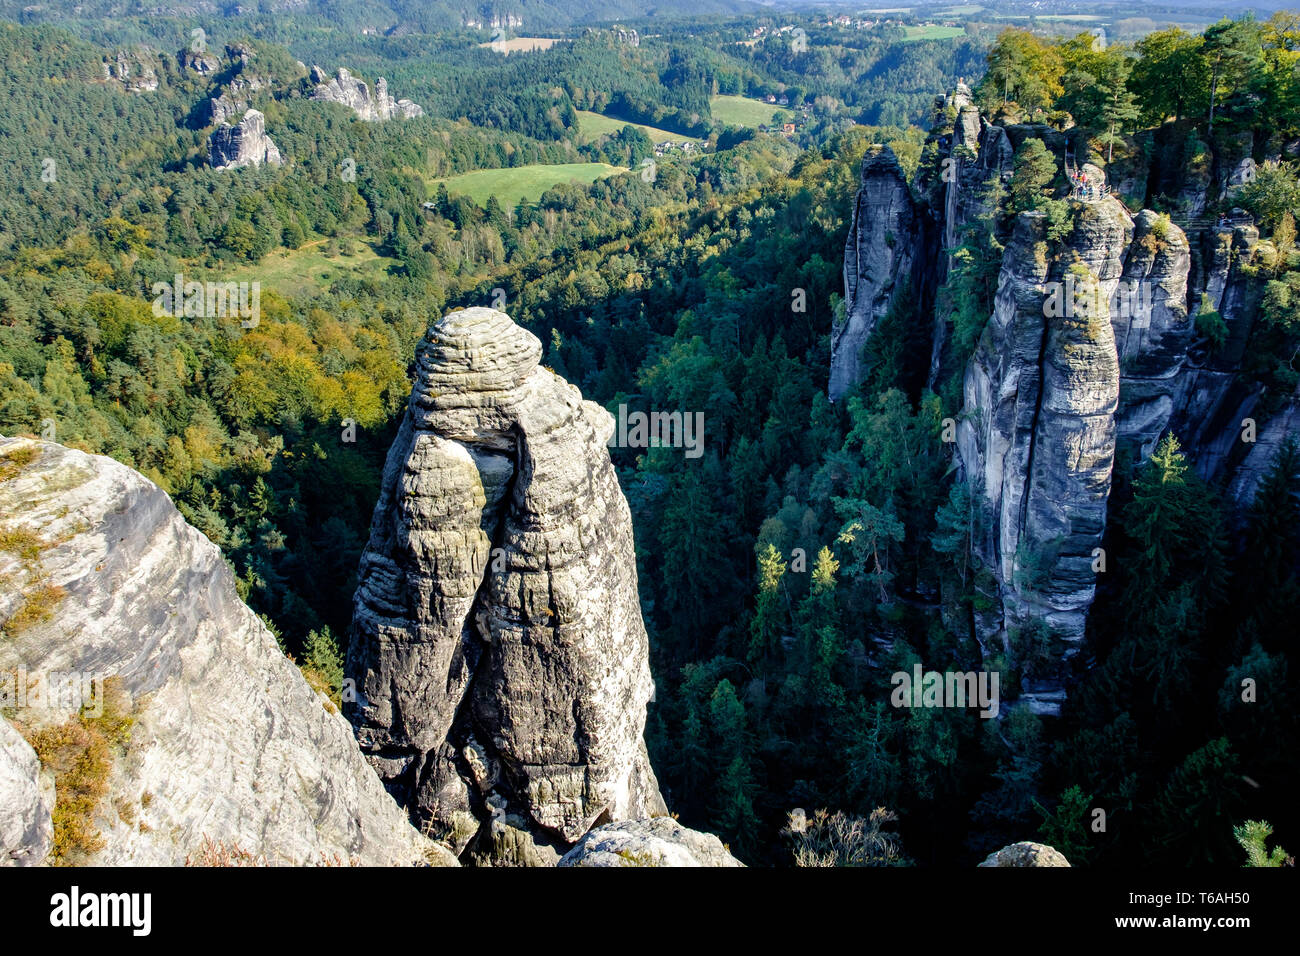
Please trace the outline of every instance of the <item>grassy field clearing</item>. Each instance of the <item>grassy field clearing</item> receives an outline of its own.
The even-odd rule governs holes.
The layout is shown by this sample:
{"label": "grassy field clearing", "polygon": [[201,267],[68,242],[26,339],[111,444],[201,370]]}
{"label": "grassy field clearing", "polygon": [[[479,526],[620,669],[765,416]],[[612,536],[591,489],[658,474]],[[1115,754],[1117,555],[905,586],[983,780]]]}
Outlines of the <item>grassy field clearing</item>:
{"label": "grassy field clearing", "polygon": [[925,40],[936,40],[949,39],[965,35],[965,29],[958,27],[952,27],[928,25],[929,26],[907,26],[904,42],[909,42]]}
{"label": "grassy field clearing", "polygon": [[694,139],[685,135],[638,123],[632,123],[586,110],[577,110],[579,118],[582,142],[588,144],[604,134],[615,134],[625,126],[630,125],[642,131],[655,143],[670,141],[679,142]]}
{"label": "grassy field clearing", "polygon": [[490,196],[495,195],[503,208],[512,208],[521,201],[536,203],[545,191],[558,184],[568,182],[591,184],[600,179],[626,171],[626,168],[602,163],[573,163],[552,165],[534,165],[497,169],[480,170],[445,179],[431,180],[431,191],[436,191],[438,183],[445,183],[450,194],[464,195],[482,207]]}
{"label": "grassy field clearing", "polygon": [[711,97],[710,106],[713,117],[725,124],[734,126],[757,127],[761,125],[771,124],[778,113],[788,113],[788,110],[756,100],[738,96],[719,95]]}
{"label": "grassy field clearing", "polygon": [[336,279],[347,276],[384,278],[389,266],[396,264],[396,260],[379,255],[370,245],[358,239],[340,240],[346,244],[350,242],[352,255],[326,256],[327,239],[321,238],[309,242],[295,250],[275,250],[253,265],[206,275],[211,281],[260,282],[263,290],[273,290],[289,298],[326,288]]}

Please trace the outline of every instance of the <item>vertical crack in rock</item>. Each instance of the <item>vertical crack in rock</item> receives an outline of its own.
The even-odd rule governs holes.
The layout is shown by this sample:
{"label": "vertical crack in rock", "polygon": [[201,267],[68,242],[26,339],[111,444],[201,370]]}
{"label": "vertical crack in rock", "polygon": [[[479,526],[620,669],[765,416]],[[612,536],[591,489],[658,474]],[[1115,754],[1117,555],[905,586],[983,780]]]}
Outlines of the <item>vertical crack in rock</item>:
{"label": "vertical crack in rock", "polygon": [[367,548],[362,555],[347,667],[358,694],[346,708],[363,749],[395,795],[417,818],[437,829],[461,852],[467,845],[500,847],[507,831],[546,861],[583,836],[601,816],[615,822],[665,811],[641,738],[652,688],[646,635],[640,615],[630,513],[604,446],[614,426],[609,414],[539,363],[541,343],[499,311],[476,308],[450,314],[432,327],[418,350],[416,380],[405,417],[388,457]]}
{"label": "vertical crack in rock", "polygon": [[1120,364],[1120,404],[1117,413],[1118,441],[1132,446],[1139,458],[1148,457],[1169,422],[1174,406],[1174,398],[1194,332],[1186,304],[1187,282],[1191,259],[1187,238],[1178,226],[1147,209],[1136,217],[1133,239],[1126,256],[1123,275],[1111,316]]}

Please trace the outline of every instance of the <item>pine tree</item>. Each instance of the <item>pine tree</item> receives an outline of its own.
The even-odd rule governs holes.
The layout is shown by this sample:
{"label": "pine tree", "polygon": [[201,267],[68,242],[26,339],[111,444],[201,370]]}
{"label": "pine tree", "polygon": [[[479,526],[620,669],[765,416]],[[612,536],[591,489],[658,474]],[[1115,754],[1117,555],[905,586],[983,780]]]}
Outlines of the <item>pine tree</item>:
{"label": "pine tree", "polygon": [[1011,212],[1018,212],[1038,208],[1045,196],[1046,191],[1056,174],[1056,161],[1040,139],[1027,139],[1016,154],[1014,160],[1014,170],[1009,188]]}
{"label": "pine tree", "polygon": [[1035,800],[1034,805],[1044,820],[1038,830],[1045,843],[1058,850],[1074,866],[1086,864],[1093,853],[1088,838],[1093,796],[1085,793],[1080,786],[1074,785],[1063,792],[1055,810],[1050,812]]}
{"label": "pine tree", "polygon": [[1233,828],[1234,837],[1247,854],[1247,861],[1243,866],[1248,867],[1276,868],[1294,865],[1294,861],[1281,846],[1275,846],[1270,852],[1266,846],[1266,841],[1273,831],[1272,826],[1266,821],[1251,820]]}
{"label": "pine tree", "polygon": [[1188,583],[1200,608],[1211,606],[1221,600],[1226,586],[1226,538],[1221,514],[1210,490],[1192,473],[1176,439],[1171,433],[1163,438],[1148,461],[1138,470],[1133,483],[1133,498],[1123,511],[1122,526],[1134,552],[1126,556],[1122,571],[1126,580],[1124,606],[1131,625],[1150,625],[1180,583]]}
{"label": "pine tree", "polygon": [[751,664],[760,664],[775,655],[788,620],[788,607],[783,585],[786,564],[780,553],[771,543],[758,546],[758,594],[755,611],[750,626],[750,644],[748,658]]}

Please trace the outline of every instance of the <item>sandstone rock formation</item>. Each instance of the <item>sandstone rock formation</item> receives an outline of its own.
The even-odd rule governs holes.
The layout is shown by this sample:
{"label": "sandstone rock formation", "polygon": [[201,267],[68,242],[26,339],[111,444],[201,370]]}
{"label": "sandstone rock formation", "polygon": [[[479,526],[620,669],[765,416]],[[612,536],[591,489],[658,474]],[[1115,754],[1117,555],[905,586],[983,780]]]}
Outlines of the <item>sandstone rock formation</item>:
{"label": "sandstone rock formation", "polygon": [[[0,640],[0,675],[80,674],[113,679],[132,702],[134,719],[125,753],[115,758],[106,793],[92,816],[104,844],[89,860],[95,864],[179,865],[210,841],[236,847],[273,864],[335,862],[387,865],[419,863],[439,853],[414,830],[359,752],[347,721],[310,688],[258,617],[238,599],[232,574],[216,546],[183,520],[164,491],[121,463],[47,442],[0,437],[0,457],[10,466],[0,484],[0,524],[37,535],[42,543],[38,560],[0,550],[0,623],[9,621],[39,585],[55,589],[50,616]],[[4,855],[44,856],[44,815],[35,796],[42,788],[29,753],[15,743],[9,725],[0,721],[0,839]],[[71,721],[78,708],[65,696],[36,705],[28,695],[9,717],[27,733]],[[12,798],[28,807],[14,814]]]}
{"label": "sandstone rock formation", "polygon": [[1300,441],[1300,388],[1296,389],[1279,412],[1268,419],[1258,430],[1256,441],[1249,445],[1241,462],[1234,470],[1227,488],[1227,494],[1241,511],[1247,508],[1253,501],[1260,482],[1272,467],[1275,457],[1283,444],[1289,440]]}
{"label": "sandstone rock formation", "polygon": [[182,70],[187,70],[203,76],[213,75],[219,72],[221,68],[221,62],[219,58],[203,51],[187,48],[180,51],[177,56],[178,63]]}
{"label": "sandstone rock formation", "polygon": [[1004,128],[988,123],[971,100],[969,88],[960,83],[949,99],[949,105],[958,112],[954,124],[944,189],[943,246],[945,250],[954,248],[960,240],[962,228],[968,223],[994,209],[993,190],[1009,181],[1013,170],[1014,150]]}
{"label": "sandstone rock formation", "polygon": [[1195,449],[1193,464],[1199,476],[1211,482],[1222,477],[1233,461],[1234,453],[1241,453],[1240,430],[1243,418],[1252,416],[1260,395],[1258,389],[1239,380],[1237,373],[1244,361],[1262,287],[1255,276],[1253,259],[1260,235],[1253,225],[1243,223],[1227,229],[1211,229],[1202,234],[1201,251],[1202,270],[1194,278],[1190,305],[1194,314],[1203,304],[1220,315],[1229,333],[1223,347],[1214,351],[1200,335],[1193,338],[1185,371],[1178,380],[1170,426],[1185,447]]}
{"label": "sandstone rock formation", "polygon": [[130,51],[119,51],[115,57],[106,57],[102,65],[103,79],[120,85],[124,91],[136,93],[151,92],[158,89],[159,84],[158,71],[160,63],[156,54],[144,48],[140,48]]}
{"label": "sandstone rock formation", "polygon": [[407,99],[394,100],[389,96],[386,78],[380,77],[375,82],[374,96],[365,82],[355,77],[345,68],[339,68],[336,77],[330,79],[320,67],[312,66],[311,80],[316,86],[311,99],[339,103],[352,109],[361,120],[369,122],[383,121],[395,118],[407,119],[423,115],[423,108]]}
{"label": "sandstone rock formation", "polygon": [[417,352],[415,389],[387,461],[367,548],[362,556],[346,673],[355,682],[356,700],[344,703],[363,749],[397,798],[458,851],[528,863],[552,863],[599,820],[615,822],[652,816],[665,810],[642,740],[647,702],[654,693],[638,596],[630,514],[607,453],[613,418],[539,363],[541,344],[501,312],[475,307],[448,315],[432,327]]}
{"label": "sandstone rock formation", "polygon": [[1070,867],[1069,863],[1061,853],[1052,847],[1034,842],[1019,842],[1003,848],[991,854],[977,866],[985,867]]}
{"label": "sandstone rock formation", "polygon": [[270,83],[262,77],[254,75],[240,75],[233,78],[225,87],[221,93],[208,101],[206,122],[213,125],[229,123],[248,109],[256,93],[269,87]]}
{"label": "sandstone rock formation", "polygon": [[[845,268],[846,322],[832,330],[830,394],[837,397],[864,373],[857,359],[881,316],[899,303],[898,290],[907,281],[922,291],[906,305],[919,321],[930,321],[924,288],[942,282],[951,265],[950,254],[974,220],[993,215],[988,227],[1004,247],[992,313],[972,358],[952,355],[946,311],[935,309],[926,384],[933,389],[956,374],[963,382],[955,462],[971,488],[973,549],[983,598],[975,615],[975,633],[987,655],[1009,658],[1019,671],[1022,700],[1039,713],[1059,712],[1072,660],[1082,645],[1094,590],[1116,449],[1132,460],[1148,456],[1166,429],[1186,427],[1196,409],[1224,409],[1194,428],[1230,442],[1224,422],[1239,418],[1259,396],[1229,390],[1249,328],[1246,321],[1230,327],[1230,346],[1207,363],[1220,368],[1197,371],[1197,335],[1188,302],[1196,252],[1181,229],[1167,218],[1145,210],[1134,219],[1115,197],[1069,204],[1074,228],[1064,239],[1049,240],[1043,213],[1001,216],[998,206],[1013,173],[1015,150],[1030,138],[1040,138],[1060,163],[1073,156],[1094,183],[1105,181],[1076,135],[1040,124],[998,126],[982,116],[962,84],[935,103],[935,126],[926,143],[914,193],[910,193],[892,156],[880,148],[867,155],[846,249]],[[1248,249],[1254,236],[1246,229],[1216,250],[1205,285],[1233,316],[1251,314],[1238,250]]]}
{"label": "sandstone rock formation", "polygon": [[[1112,199],[1080,208],[1077,224],[1058,255],[1048,259],[1043,216],[1022,212],[1004,256],[994,310],[965,376],[965,403],[957,434],[959,459],[985,517],[983,536],[973,544],[976,554],[997,579],[999,609],[984,618],[979,634],[986,652],[1010,649],[1014,660],[1023,656],[1013,645],[1048,640],[1061,662],[1076,654],[1095,589],[1094,554],[1103,534],[1115,444],[1120,381],[1116,342],[1106,306],[1121,276],[1123,257],[1134,225],[1121,204]],[[1036,690],[1044,695],[1044,709],[1054,710],[1062,676],[1049,670],[1023,679],[1031,702]]]}
{"label": "sandstone rock formation", "polygon": [[911,281],[914,256],[917,250],[918,227],[914,205],[901,165],[888,146],[873,147],[863,164],[859,189],[845,250],[843,273],[845,286],[845,319],[833,326],[829,395],[832,400],[839,399],[862,379],[861,350],[872,332]]}
{"label": "sandstone rock formation", "polygon": [[282,165],[283,160],[277,147],[265,132],[265,117],[260,111],[249,109],[240,123],[234,126],[224,123],[213,132],[209,139],[209,160],[212,167],[218,169],[238,168],[247,166]]}
{"label": "sandstone rock formation", "polygon": [[666,815],[644,821],[633,821],[600,826],[590,832],[557,864],[562,867],[622,867],[626,866],[667,867],[740,867],[744,865],[731,855],[717,837],[688,829]]}

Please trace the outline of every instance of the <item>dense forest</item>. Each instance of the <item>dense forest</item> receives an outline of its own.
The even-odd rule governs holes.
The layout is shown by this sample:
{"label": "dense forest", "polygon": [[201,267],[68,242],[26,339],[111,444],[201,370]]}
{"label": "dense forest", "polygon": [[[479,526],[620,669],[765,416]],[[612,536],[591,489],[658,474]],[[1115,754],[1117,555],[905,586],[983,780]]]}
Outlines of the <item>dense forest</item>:
{"label": "dense forest", "polygon": [[[413,32],[384,50],[306,30],[240,37],[271,84],[253,99],[289,165],[227,172],[208,168],[200,104],[240,69],[226,56],[216,81],[159,54],[159,89],[136,96],[103,79],[104,47],[50,25],[0,26],[0,161],[18,174],[0,200],[0,432],[43,435],[124,461],[158,483],[233,565],[241,595],[315,679],[337,692],[355,578],[386,453],[410,389],[409,362],[430,321],[454,306],[498,304],[546,345],[545,363],[602,405],[705,410],[705,455],[694,461],[666,449],[611,451],[635,521],[641,595],[657,686],[646,739],[669,804],[687,824],[716,832],[746,862],[789,862],[780,831],[792,807],[895,812],[908,862],[963,863],[1033,833],[1081,865],[1239,863],[1229,820],[1267,817],[1293,846],[1296,661],[1289,623],[1300,613],[1300,450],[1285,447],[1245,514],[1197,477],[1175,435],[1117,473],[1106,543],[1114,567],[1091,615],[1091,661],[1059,720],[1018,709],[996,722],[962,710],[888,707],[891,671],[977,667],[981,653],[964,621],[982,598],[969,556],[969,496],[940,432],[959,402],[961,370],[988,320],[1008,224],[1022,208],[1059,216],[1059,181],[1024,149],[1006,198],[963,236],[934,308],[951,329],[954,354],[928,390],[916,341],[927,325],[900,308],[883,319],[868,347],[866,379],[845,402],[826,399],[831,327],[841,306],[843,255],[862,160],[871,143],[887,142],[920,183],[939,177],[933,139],[953,124],[934,99],[965,76],[989,116],[1078,125],[1113,168],[1214,157],[1243,140],[1260,160],[1259,177],[1231,201],[1252,212],[1272,247],[1246,373],[1284,397],[1300,383],[1300,259],[1294,247],[1300,188],[1290,144],[1300,137],[1300,22],[1228,20],[1199,35],[1161,30],[1128,47],[1007,30],[996,39],[900,44],[884,30],[849,42],[739,44],[745,34],[724,17],[690,41],[669,25],[658,42],[631,46],[599,31],[547,51],[504,58],[473,45]],[[695,158],[661,159],[652,178],[631,174],[556,189],[509,209],[431,188],[430,180],[479,169],[588,160],[637,167],[652,146],[636,129],[592,142],[582,138],[579,109],[703,138],[712,147]],[[344,258],[365,250],[379,263],[303,293],[262,288],[260,322],[158,315],[149,290],[176,274],[251,279],[283,252],[317,246]],[[358,123],[342,105],[311,101],[296,61],[382,76],[429,115],[386,125]],[[821,105],[796,139],[727,127],[711,117],[711,96],[774,94]],[[1241,707],[1235,690],[1247,673],[1274,689],[1254,707]],[[1131,196],[1135,207],[1173,208],[1170,195]],[[1109,808],[1105,833],[1090,828],[1094,806]]]}

